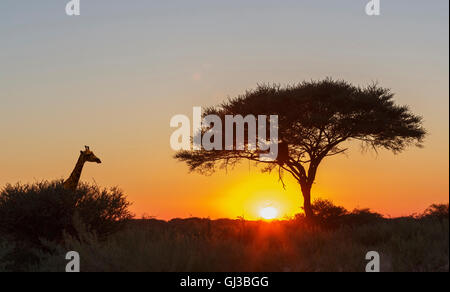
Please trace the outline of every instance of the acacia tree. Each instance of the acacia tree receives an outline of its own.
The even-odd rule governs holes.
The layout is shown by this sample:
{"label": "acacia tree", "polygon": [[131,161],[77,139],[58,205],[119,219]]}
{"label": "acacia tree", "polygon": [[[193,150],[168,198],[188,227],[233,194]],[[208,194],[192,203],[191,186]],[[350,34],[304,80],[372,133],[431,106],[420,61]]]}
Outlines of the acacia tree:
{"label": "acacia tree", "polygon": [[422,118],[410,112],[407,106],[396,105],[393,100],[394,95],[389,89],[383,88],[375,84],[362,88],[343,81],[329,79],[318,81],[303,82],[295,85],[283,87],[276,85],[263,85],[238,97],[231,99],[216,107],[207,108],[203,116],[212,114],[217,115],[224,121],[226,115],[267,115],[278,115],[278,158],[274,161],[259,161],[258,156],[262,151],[236,150],[214,150],[208,151],[203,148],[199,151],[189,151],[183,150],[176,153],[175,158],[188,164],[190,170],[205,173],[212,173],[219,167],[226,167],[243,160],[254,161],[258,164],[265,164],[263,171],[271,171],[277,168],[279,177],[284,186],[282,178],[285,171],[298,181],[303,196],[305,215],[309,218],[315,216],[311,207],[311,191],[320,163],[327,157],[343,153],[347,150],[340,145],[347,141],[360,141],[364,147],[369,147],[373,149],[384,148],[399,153],[410,145],[421,146],[426,133],[422,125]]}

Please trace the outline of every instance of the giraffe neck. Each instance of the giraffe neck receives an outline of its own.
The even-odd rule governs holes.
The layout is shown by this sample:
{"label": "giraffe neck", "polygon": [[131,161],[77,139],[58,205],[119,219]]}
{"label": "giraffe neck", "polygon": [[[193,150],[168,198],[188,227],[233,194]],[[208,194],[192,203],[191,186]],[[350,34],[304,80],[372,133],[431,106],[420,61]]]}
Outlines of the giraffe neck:
{"label": "giraffe neck", "polygon": [[68,189],[76,190],[77,187],[79,182],[85,161],[82,156],[81,154],[80,156],[73,171],[70,176],[66,181],[64,184],[64,187]]}

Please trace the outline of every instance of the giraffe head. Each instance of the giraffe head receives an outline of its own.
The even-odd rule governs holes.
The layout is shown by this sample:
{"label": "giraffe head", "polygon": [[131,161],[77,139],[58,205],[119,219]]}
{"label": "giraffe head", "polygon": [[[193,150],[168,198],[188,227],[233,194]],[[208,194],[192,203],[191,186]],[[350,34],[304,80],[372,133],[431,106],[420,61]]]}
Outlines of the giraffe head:
{"label": "giraffe head", "polygon": [[101,161],[91,150],[90,152],[89,146],[85,146],[85,150],[84,151],[80,151],[82,157],[84,161],[88,162],[92,162],[101,163]]}

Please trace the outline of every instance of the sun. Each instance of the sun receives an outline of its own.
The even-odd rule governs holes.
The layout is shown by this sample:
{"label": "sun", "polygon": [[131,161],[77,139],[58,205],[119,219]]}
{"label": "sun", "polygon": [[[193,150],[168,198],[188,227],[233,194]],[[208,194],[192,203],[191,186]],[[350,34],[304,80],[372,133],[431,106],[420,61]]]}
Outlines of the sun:
{"label": "sun", "polygon": [[278,211],[276,208],[272,207],[264,207],[266,208],[262,208],[259,213],[262,218],[266,220],[270,220],[275,219],[278,215]]}

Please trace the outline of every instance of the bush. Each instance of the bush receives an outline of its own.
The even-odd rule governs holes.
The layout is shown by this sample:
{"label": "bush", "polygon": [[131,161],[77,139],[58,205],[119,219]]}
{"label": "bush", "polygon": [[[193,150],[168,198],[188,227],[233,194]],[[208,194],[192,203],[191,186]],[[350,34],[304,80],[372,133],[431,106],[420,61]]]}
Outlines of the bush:
{"label": "bush", "polygon": [[315,199],[312,205],[312,208],[316,217],[325,220],[336,218],[343,216],[347,214],[347,210],[343,207],[339,206],[336,206],[332,201],[321,199]]}
{"label": "bush", "polygon": [[434,204],[425,210],[423,214],[419,216],[420,218],[425,219],[437,219],[443,221],[441,220],[448,219],[449,217],[449,204]]}
{"label": "bush", "polygon": [[316,227],[328,229],[335,229],[344,226],[357,226],[379,222],[384,219],[382,215],[378,213],[370,211],[370,209],[355,209],[351,212],[348,211],[343,207],[335,205],[332,201],[323,199],[316,199],[312,204],[312,208],[314,212],[314,217],[312,220],[308,220],[303,214],[297,214],[294,218],[298,221],[303,222]]}
{"label": "bush", "polygon": [[75,191],[65,190],[61,181],[55,181],[21,185],[7,185],[0,193],[0,232],[12,237],[16,240],[34,246],[39,246],[42,239],[49,241],[62,241],[64,231],[73,236],[77,236],[73,218],[77,217],[79,222],[86,226],[89,230],[101,236],[105,236],[117,230],[123,222],[132,217],[127,209],[129,205],[123,193],[119,189],[102,190],[95,186],[83,184]]}
{"label": "bush", "polygon": [[355,209],[350,213],[345,216],[345,224],[354,226],[358,226],[368,224],[375,223],[383,220],[384,219],[382,215],[378,213],[370,211],[370,209],[366,208],[364,209]]}

